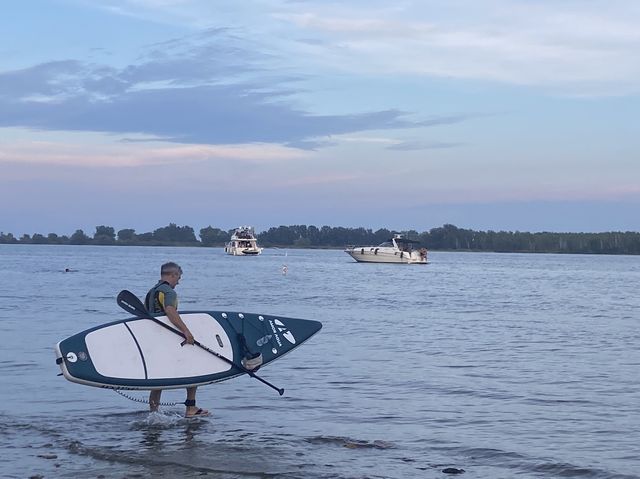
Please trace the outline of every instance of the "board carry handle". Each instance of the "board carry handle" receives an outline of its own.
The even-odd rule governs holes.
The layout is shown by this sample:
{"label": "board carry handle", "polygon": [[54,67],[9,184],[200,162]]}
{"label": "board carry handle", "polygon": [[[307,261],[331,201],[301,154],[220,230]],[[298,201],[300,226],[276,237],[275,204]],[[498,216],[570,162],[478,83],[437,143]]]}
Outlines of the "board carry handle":
{"label": "board carry handle", "polygon": [[[137,317],[151,320],[172,332],[186,339],[185,335],[180,331],[170,326],[155,318],[146,308],[136,295],[127,290],[122,290],[117,296],[116,302],[121,308]],[[279,388],[262,378],[258,376],[250,370],[201,344],[196,340],[194,340],[194,345],[199,347],[259,381],[275,390],[282,396],[284,393],[284,388]]]}

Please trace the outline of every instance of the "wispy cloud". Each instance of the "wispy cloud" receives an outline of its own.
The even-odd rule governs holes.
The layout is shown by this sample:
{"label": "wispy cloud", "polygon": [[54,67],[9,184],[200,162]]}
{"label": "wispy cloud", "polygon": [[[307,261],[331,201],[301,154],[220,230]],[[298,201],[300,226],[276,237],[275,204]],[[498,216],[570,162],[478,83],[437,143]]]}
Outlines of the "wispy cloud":
{"label": "wispy cloud", "polygon": [[393,144],[386,147],[388,150],[403,151],[425,150],[436,149],[446,149],[459,147],[464,145],[464,143],[456,142],[451,142],[435,141],[431,142],[425,141],[406,141]]}
{"label": "wispy cloud", "polygon": [[358,75],[406,75],[469,79],[550,88],[566,93],[601,95],[635,93],[639,91],[640,64],[636,53],[640,47],[640,4],[633,0],[610,0],[603,9],[602,3],[577,0],[524,2],[513,0],[448,0],[408,0],[392,3],[377,0],[344,2],[332,1],[246,0],[241,7],[234,1],[211,2],[207,0],[109,0],[98,5],[87,1],[94,8],[107,8],[122,15],[200,28],[205,26],[229,29],[261,49],[281,56],[279,63],[289,68],[307,71],[331,69]]}
{"label": "wispy cloud", "polygon": [[1,146],[0,153],[0,164],[24,164],[77,166],[87,168],[112,168],[167,164],[184,165],[188,163],[217,162],[221,160],[252,164],[270,164],[303,159],[308,156],[307,152],[300,150],[272,144],[216,145],[193,144],[189,145],[161,144],[148,144],[149,140],[143,143],[120,142],[120,143],[107,142],[100,144],[85,144],[81,141],[76,142],[48,141],[33,141],[17,140]]}
{"label": "wispy cloud", "polygon": [[609,2],[605,11],[598,2],[550,1],[527,3],[504,0],[481,2],[462,0],[443,3],[426,0],[419,2],[405,2],[393,10],[386,8],[328,7],[305,3],[303,8],[291,8],[276,15],[278,19],[289,23],[304,33],[304,39],[315,35],[318,40],[313,44],[307,41],[300,42],[300,48],[317,61],[343,70],[373,74],[402,74],[475,79],[525,85],[552,87],[575,93],[576,86],[586,93],[613,93],[639,91],[640,62],[636,53],[640,47],[640,31],[636,28],[640,18],[640,8],[637,3],[628,1]]}

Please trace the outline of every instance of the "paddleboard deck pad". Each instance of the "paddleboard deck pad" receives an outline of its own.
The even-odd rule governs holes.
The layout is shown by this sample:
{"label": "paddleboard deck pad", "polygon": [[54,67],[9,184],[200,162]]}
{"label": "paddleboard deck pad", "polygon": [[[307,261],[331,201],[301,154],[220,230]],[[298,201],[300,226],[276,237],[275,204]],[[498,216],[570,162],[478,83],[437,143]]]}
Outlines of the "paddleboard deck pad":
{"label": "paddleboard deck pad", "polygon": [[[79,333],[61,341],[55,346],[56,360],[65,378],[76,383],[104,388],[136,390],[167,389],[197,386],[225,380],[245,374],[241,369],[194,345],[181,345],[183,338],[149,319],[134,317],[101,325]],[[246,313],[213,311],[209,312],[180,312],[181,317],[199,343],[239,365],[247,353],[262,354],[262,367],[281,357],[305,342],[321,329],[322,324],[317,321]],[[175,328],[166,316],[156,316],[157,320]]]}

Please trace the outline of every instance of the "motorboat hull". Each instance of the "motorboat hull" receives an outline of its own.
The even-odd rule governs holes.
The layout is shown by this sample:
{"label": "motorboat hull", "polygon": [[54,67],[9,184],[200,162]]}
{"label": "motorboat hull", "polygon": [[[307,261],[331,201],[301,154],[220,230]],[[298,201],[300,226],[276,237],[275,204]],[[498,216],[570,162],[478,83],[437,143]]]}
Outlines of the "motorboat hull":
{"label": "motorboat hull", "polygon": [[255,256],[261,254],[263,248],[250,249],[234,247],[229,247],[225,247],[225,252],[230,255],[237,256]]}
{"label": "motorboat hull", "polygon": [[421,256],[418,251],[408,252],[389,250],[376,247],[367,247],[363,248],[350,248],[344,251],[358,262],[375,263],[387,263],[410,264],[427,264],[426,256]]}

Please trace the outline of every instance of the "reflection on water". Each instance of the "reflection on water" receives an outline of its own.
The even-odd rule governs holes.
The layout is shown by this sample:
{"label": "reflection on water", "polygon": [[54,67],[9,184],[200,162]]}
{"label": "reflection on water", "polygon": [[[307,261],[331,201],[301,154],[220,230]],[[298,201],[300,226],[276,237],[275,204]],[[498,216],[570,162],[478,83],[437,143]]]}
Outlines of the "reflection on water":
{"label": "reflection on water", "polygon": [[[139,431],[143,434],[140,443],[148,450],[160,449],[164,448],[168,443],[177,442],[182,442],[186,447],[197,438],[197,434],[205,427],[205,429],[210,428],[211,424],[205,418],[185,418],[174,413],[156,412],[149,413],[145,419],[134,421],[131,428],[134,431]],[[179,435],[169,434],[179,432]]]}

